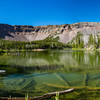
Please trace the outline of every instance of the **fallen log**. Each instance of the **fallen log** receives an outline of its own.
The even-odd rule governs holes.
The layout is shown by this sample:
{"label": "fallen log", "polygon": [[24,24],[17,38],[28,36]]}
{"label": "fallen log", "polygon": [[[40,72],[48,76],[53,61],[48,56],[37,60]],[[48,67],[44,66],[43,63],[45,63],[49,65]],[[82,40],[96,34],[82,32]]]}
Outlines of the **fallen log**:
{"label": "fallen log", "polygon": [[[48,93],[41,96],[34,97],[32,100],[40,100],[47,99],[53,96],[57,96],[56,95],[57,92],[50,92],[52,93]],[[74,91],[73,87],[72,89],[65,90],[63,91],[59,91],[59,95],[69,93]]]}
{"label": "fallen log", "polygon": [[[42,100],[50,98],[57,95],[55,94],[58,92],[50,92],[52,93],[48,93],[41,96],[31,97],[28,98],[28,100]],[[14,97],[10,98],[6,97],[0,97],[0,100],[25,100],[25,97]],[[74,91],[73,87],[72,89],[70,89],[62,91],[58,91],[59,93],[59,95],[69,93]]]}

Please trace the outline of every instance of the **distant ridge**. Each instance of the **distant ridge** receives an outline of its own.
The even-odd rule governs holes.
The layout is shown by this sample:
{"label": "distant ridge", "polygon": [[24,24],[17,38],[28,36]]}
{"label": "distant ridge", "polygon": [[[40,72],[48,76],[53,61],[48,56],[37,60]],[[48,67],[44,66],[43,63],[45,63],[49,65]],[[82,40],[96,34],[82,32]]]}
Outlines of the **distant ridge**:
{"label": "distant ridge", "polygon": [[83,40],[85,44],[88,42],[89,35],[91,34],[95,34],[97,36],[100,31],[100,22],[82,22],[78,23],[71,24],[57,25],[51,25],[39,26],[23,25],[12,25],[4,24],[0,24],[0,38],[7,40],[20,41],[30,41],[43,40],[47,38],[48,37],[53,37],[51,38],[59,37],[59,41],[63,43],[67,43],[71,41],[72,41],[73,38],[76,37],[78,32],[82,33],[83,35]]}

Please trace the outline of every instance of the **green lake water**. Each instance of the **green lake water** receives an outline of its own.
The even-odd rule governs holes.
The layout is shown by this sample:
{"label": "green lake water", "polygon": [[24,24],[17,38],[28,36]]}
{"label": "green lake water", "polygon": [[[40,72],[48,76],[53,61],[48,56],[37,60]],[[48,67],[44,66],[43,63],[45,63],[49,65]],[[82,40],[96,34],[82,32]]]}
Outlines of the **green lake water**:
{"label": "green lake water", "polygon": [[7,72],[3,73],[0,73],[0,96],[24,96],[26,92],[27,93],[31,96],[35,96],[54,91],[58,91],[63,90],[70,88],[81,88],[85,87],[94,88],[100,88],[100,54],[99,52],[91,51],[92,52],[86,51],[77,51],[57,50],[51,50],[53,51],[49,51],[31,52],[14,52],[10,53],[0,54],[0,70],[4,70]]}

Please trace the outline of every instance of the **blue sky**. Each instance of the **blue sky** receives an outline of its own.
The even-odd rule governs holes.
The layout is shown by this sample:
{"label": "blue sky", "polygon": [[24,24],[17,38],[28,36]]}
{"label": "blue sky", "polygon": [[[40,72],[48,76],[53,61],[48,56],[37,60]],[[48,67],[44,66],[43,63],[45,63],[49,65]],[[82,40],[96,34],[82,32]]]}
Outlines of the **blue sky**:
{"label": "blue sky", "polygon": [[40,25],[45,25],[68,24],[79,22],[100,22],[100,0],[0,0],[0,23],[5,23],[13,25],[35,25],[33,26]]}

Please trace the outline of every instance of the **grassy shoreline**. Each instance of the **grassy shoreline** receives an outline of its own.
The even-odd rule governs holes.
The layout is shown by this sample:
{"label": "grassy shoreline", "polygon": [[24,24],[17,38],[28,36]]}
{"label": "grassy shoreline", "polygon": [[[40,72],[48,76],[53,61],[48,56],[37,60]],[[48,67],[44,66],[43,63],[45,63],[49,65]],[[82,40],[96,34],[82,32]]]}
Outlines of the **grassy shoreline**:
{"label": "grassy shoreline", "polygon": [[20,52],[31,51],[43,51],[56,50],[67,50],[71,51],[69,50],[76,51],[100,51],[100,49],[95,49],[93,50],[89,49],[89,50],[86,48],[69,48],[57,49],[52,49],[48,48],[44,49],[39,48],[37,49],[32,49],[28,50],[22,49],[21,50],[17,49],[13,49],[7,50],[9,49],[0,49],[0,52],[18,52],[16,51]]}

